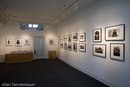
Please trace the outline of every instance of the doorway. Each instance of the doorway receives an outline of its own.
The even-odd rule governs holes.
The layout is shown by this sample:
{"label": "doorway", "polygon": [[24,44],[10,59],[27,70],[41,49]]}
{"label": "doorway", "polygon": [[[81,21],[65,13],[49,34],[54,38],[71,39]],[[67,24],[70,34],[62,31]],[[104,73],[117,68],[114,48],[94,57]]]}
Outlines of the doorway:
{"label": "doorway", "polygon": [[45,49],[44,45],[45,46],[44,42],[45,44],[45,40],[44,39],[46,38],[42,37],[35,36],[34,39],[34,58],[37,59],[43,59],[44,57],[44,47]]}

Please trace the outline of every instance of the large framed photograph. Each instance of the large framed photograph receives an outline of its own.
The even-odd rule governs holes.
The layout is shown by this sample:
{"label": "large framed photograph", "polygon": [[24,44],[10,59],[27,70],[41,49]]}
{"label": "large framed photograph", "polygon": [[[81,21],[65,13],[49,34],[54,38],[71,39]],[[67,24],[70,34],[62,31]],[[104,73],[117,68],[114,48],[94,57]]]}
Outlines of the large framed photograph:
{"label": "large framed photograph", "polygon": [[102,40],[102,29],[100,28],[96,29],[93,29],[92,35],[93,39],[93,42],[101,42]]}
{"label": "large framed photograph", "polygon": [[68,45],[68,50],[71,51],[72,51],[72,44],[70,42]]}
{"label": "large framed photograph", "polygon": [[79,43],[79,51],[82,52],[86,52],[86,43]]}
{"label": "large framed photograph", "polygon": [[22,39],[20,38],[15,38],[15,46],[17,47],[21,47],[22,45]]}
{"label": "large framed photograph", "polygon": [[71,34],[69,34],[68,37],[68,42],[71,43]]}
{"label": "large framed photograph", "polygon": [[121,25],[116,25],[107,27],[105,28],[106,30],[106,41],[111,41],[109,40],[113,41],[112,40],[116,41],[120,41],[126,39],[124,38],[125,30],[125,24],[119,24]]}
{"label": "large framed photograph", "polygon": [[30,39],[24,39],[24,46],[30,46]]}
{"label": "large framed photograph", "polygon": [[92,51],[94,52],[92,52],[94,56],[104,57],[105,59],[106,55],[106,45],[104,44],[93,44],[93,48]]}
{"label": "large framed photograph", "polygon": [[67,42],[65,42],[64,45],[64,50],[67,50]]}
{"label": "large framed photograph", "polygon": [[76,52],[77,52],[77,42],[73,42],[73,51]]}
{"label": "large framed photograph", "polygon": [[86,33],[79,33],[79,42],[85,42],[86,40]]}
{"label": "large framed photograph", "polygon": [[5,41],[5,45],[8,46],[13,46],[13,39],[11,38],[6,38]]}
{"label": "large framed photograph", "polygon": [[61,41],[60,45],[60,49],[63,49],[64,45]]}
{"label": "large framed photograph", "polygon": [[124,44],[122,43],[111,43],[110,46],[110,52],[111,50],[110,55],[111,60],[112,59],[124,61]]}
{"label": "large framed photograph", "polygon": [[73,41],[77,41],[78,37],[78,33],[74,33],[72,36]]}

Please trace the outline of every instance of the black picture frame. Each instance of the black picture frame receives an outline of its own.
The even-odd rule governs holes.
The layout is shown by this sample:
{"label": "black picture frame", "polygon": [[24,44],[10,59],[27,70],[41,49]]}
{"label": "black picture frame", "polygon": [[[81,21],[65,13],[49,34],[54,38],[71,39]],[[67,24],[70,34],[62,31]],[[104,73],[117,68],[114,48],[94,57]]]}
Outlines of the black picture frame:
{"label": "black picture frame", "polygon": [[98,29],[94,29],[93,28],[92,33],[93,42],[102,42],[102,28],[96,28]]}
{"label": "black picture frame", "polygon": [[79,43],[79,52],[86,52],[86,43]]}
{"label": "black picture frame", "polygon": [[125,39],[125,24],[118,24],[120,25],[116,25],[105,27],[105,32],[106,36],[105,34],[105,40],[108,41],[124,41]]}
{"label": "black picture frame", "polygon": [[106,58],[106,44],[93,44],[92,47],[92,52],[93,56],[102,57],[102,58]]}
{"label": "black picture frame", "polygon": [[123,43],[110,43],[110,58],[113,60],[124,61],[125,59],[125,44]]}

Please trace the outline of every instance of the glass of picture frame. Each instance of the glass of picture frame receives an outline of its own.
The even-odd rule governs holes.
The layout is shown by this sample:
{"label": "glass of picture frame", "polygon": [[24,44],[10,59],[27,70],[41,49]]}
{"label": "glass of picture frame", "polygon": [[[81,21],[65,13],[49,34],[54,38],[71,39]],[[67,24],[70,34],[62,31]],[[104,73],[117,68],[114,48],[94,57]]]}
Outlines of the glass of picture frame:
{"label": "glass of picture frame", "polygon": [[125,24],[119,24],[121,25],[117,25],[106,27],[105,26],[106,34],[106,41],[122,41],[126,38],[124,38],[125,30]]}
{"label": "glass of picture frame", "polygon": [[73,42],[73,52],[77,52],[77,42]]}
{"label": "glass of picture frame", "polygon": [[78,33],[73,33],[73,37],[72,35],[73,41],[77,41],[78,37]]}
{"label": "glass of picture frame", "polygon": [[93,44],[93,45],[92,49],[93,47],[92,52],[94,56],[103,57],[105,58],[106,56],[106,45],[104,44]]}
{"label": "glass of picture frame", "polygon": [[86,43],[79,43],[79,51],[82,52],[86,52]]}
{"label": "glass of picture frame", "polygon": [[79,33],[79,42],[85,42],[86,40],[86,33]]}
{"label": "glass of picture frame", "polygon": [[93,39],[93,42],[101,42],[102,40],[102,29],[100,28],[96,29],[93,29],[92,35]]}
{"label": "glass of picture frame", "polygon": [[13,39],[11,38],[6,38],[5,41],[5,45],[8,46],[13,46]]}
{"label": "glass of picture frame", "polygon": [[110,58],[116,60],[124,61],[124,51],[125,47],[124,49],[125,44],[123,43],[111,43],[110,46]]}
{"label": "glass of picture frame", "polygon": [[69,34],[68,37],[68,42],[71,43],[71,34]]}
{"label": "glass of picture frame", "polygon": [[72,51],[72,44],[70,43],[68,43],[68,50],[71,51]]}
{"label": "glass of picture frame", "polygon": [[15,46],[17,47],[21,47],[22,45],[22,39],[20,38],[15,38]]}

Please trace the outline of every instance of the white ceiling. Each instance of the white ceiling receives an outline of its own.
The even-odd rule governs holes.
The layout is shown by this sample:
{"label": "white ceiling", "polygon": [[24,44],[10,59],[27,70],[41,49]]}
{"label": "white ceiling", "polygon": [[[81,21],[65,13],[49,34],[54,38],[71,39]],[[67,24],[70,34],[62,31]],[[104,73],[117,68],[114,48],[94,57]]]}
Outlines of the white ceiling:
{"label": "white ceiling", "polygon": [[8,18],[9,20],[22,21],[32,21],[46,23],[46,24],[52,22],[53,20],[55,21],[54,19],[58,18],[57,16],[62,13],[63,13],[65,17],[64,18],[64,19],[73,14],[77,12],[83,8],[88,6],[98,0],[80,0],[78,1],[79,5],[78,7],[79,7],[77,11],[73,8],[72,7],[74,6],[70,7],[66,12],[65,9],[67,8],[75,2],[77,0],[0,0],[0,7],[4,12]]}

